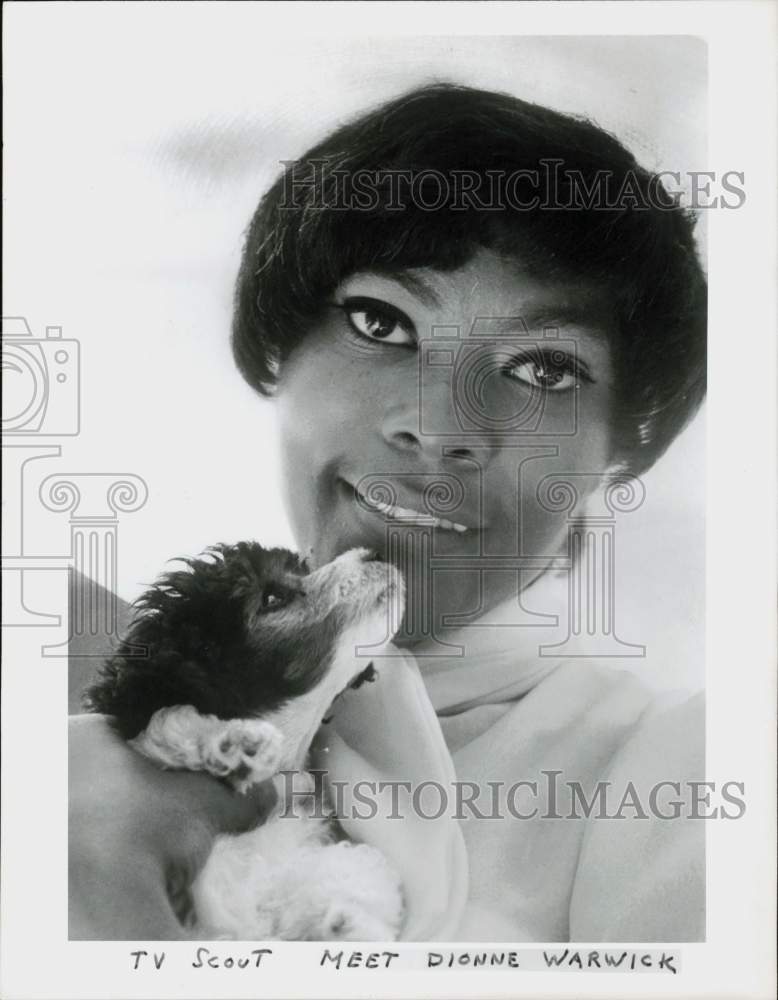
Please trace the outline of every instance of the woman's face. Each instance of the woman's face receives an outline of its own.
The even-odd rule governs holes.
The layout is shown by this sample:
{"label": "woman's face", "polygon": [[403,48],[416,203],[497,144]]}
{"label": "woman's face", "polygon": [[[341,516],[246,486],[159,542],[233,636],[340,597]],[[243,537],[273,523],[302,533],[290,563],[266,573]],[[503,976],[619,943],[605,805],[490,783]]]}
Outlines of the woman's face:
{"label": "woman's face", "polygon": [[285,501],[300,550],[316,567],[353,547],[369,547],[404,571],[409,589],[409,610],[400,639],[411,644],[431,632],[445,634],[446,617],[484,612],[528,584],[565,545],[570,509],[561,510],[546,493],[556,478],[575,480],[579,494],[592,490],[608,467],[613,369],[607,337],[614,321],[604,298],[586,285],[545,283],[526,274],[519,263],[481,249],[464,267],[447,273],[426,269],[389,273],[362,272],[349,276],[334,292],[322,320],[293,352],[281,371],[278,395]]}

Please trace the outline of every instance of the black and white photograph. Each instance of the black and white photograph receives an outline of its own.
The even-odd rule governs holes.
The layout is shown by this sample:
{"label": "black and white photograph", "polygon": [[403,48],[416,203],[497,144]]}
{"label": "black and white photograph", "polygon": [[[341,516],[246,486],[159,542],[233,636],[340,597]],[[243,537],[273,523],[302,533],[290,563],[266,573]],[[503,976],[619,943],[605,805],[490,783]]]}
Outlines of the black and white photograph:
{"label": "black and white photograph", "polygon": [[185,3],[15,3],[5,6],[5,293],[3,313],[3,994],[10,997],[427,996],[770,996],[774,988],[775,554],[775,8],[769,4]]}

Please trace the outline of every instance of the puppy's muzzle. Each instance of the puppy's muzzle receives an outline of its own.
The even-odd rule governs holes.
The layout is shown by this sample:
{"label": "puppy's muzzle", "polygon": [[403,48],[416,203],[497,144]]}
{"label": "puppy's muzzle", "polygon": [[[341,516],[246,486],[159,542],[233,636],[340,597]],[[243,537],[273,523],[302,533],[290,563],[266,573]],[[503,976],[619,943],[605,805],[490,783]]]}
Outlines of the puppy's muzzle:
{"label": "puppy's muzzle", "polygon": [[385,607],[390,608],[400,618],[404,610],[405,588],[402,576],[396,568],[380,560],[374,551],[362,548],[348,551],[304,579],[303,586],[310,603],[316,610],[317,615],[324,617],[336,608],[340,608],[349,620],[354,622]]}

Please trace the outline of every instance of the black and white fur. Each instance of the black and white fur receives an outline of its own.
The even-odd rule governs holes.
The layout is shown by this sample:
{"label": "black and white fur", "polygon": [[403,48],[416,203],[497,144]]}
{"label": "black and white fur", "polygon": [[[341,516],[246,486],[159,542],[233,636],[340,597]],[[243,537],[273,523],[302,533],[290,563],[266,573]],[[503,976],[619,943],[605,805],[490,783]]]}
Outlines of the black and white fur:
{"label": "black and white fur", "polygon": [[[88,708],[113,716],[117,731],[139,751],[165,768],[208,771],[242,791],[283,771],[296,773],[296,793],[312,793],[312,778],[303,770],[310,745],[334,699],[354,681],[370,675],[355,649],[388,641],[400,622],[405,593],[400,573],[365,550],[352,550],[311,574],[293,553],[243,542],[211,547],[203,557],[184,561],[188,568],[166,573],[136,603],[138,612],[118,652],[105,664],[100,680],[87,693]],[[191,890],[196,934],[242,939],[339,940],[395,940],[401,930],[403,907],[400,879],[379,850],[339,838],[333,820],[307,807],[290,818],[284,793],[274,812],[259,828],[239,836],[221,836]],[[139,645],[148,649],[146,658],[127,654]]]}

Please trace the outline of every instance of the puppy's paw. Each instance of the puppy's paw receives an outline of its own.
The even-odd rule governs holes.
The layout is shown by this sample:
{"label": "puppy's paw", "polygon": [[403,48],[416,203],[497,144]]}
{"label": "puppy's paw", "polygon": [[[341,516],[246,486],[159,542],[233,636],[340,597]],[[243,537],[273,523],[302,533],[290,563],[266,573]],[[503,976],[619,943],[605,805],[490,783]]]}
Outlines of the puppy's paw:
{"label": "puppy's paw", "polygon": [[226,721],[222,727],[210,734],[203,749],[203,759],[206,770],[213,774],[227,779],[237,791],[244,793],[253,785],[272,777],[280,767],[283,741],[280,731],[272,724],[262,720],[248,719]]}

